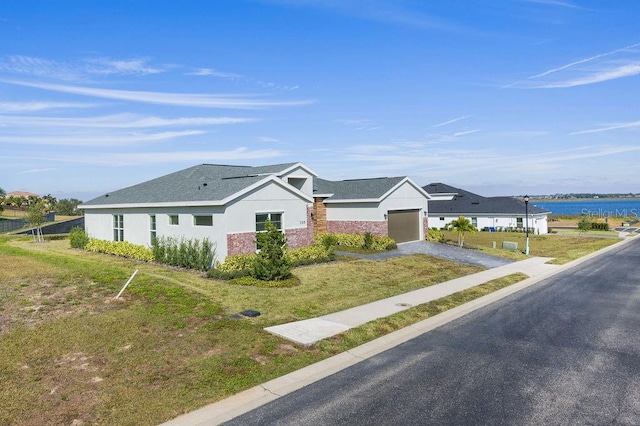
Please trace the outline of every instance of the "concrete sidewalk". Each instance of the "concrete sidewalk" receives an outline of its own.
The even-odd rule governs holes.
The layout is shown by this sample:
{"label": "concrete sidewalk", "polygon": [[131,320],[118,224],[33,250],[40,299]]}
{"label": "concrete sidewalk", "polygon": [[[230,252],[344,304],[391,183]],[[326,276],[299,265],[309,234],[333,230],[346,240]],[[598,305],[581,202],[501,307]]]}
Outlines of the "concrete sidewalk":
{"label": "concrete sidewalk", "polygon": [[316,318],[269,327],[264,330],[299,344],[308,345],[359,326],[376,319],[385,317],[407,309],[413,306],[423,304],[478,285],[518,272],[534,277],[554,271],[559,266],[546,264],[551,258],[535,257],[512,263],[420,289],[407,293]]}
{"label": "concrete sidewalk", "polygon": [[[563,265],[546,265],[547,258],[532,258],[492,270],[482,272],[484,282],[516,272],[526,273],[530,278],[517,283],[391,333],[352,349],[283,376],[274,379],[166,422],[163,426],[203,426],[218,425],[326,377],[439,327],[476,310],[531,286],[546,278],[576,266],[609,251],[616,250],[640,237],[630,238]],[[480,274],[475,274],[450,281],[448,283],[466,279],[471,281]],[[412,299],[401,299],[410,301],[414,304],[423,303]],[[496,270],[503,275],[486,274]],[[331,315],[345,314],[349,310]],[[342,325],[351,328],[347,323]],[[483,283],[477,282],[469,286]]]}

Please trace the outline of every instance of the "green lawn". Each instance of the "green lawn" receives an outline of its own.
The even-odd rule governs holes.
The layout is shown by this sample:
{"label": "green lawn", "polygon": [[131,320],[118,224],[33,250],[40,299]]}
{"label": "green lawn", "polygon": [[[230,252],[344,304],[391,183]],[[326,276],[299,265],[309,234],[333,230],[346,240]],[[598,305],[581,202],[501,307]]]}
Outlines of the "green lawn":
{"label": "green lawn", "polygon": [[[481,269],[424,256],[403,257],[380,262],[357,260],[294,269],[302,284],[293,288],[255,288],[208,280],[199,274],[69,249],[67,241],[53,241],[38,245],[27,240],[0,238],[0,372],[2,379],[0,390],[0,424],[70,424],[75,421],[91,424],[145,425],[156,424],[346,350],[359,344],[523,278],[512,277],[478,288],[374,322],[309,347],[296,345],[262,331],[266,326],[318,316],[476,272]],[[135,269],[140,270],[120,300],[112,299]],[[263,313],[257,318],[234,319],[233,315],[245,309],[254,309]]]}
{"label": "green lawn", "polygon": [[[536,235],[530,234],[530,256],[549,257],[556,258],[550,263],[563,264],[620,241],[616,238],[599,238],[601,235],[590,234],[597,231],[590,231],[580,235],[562,235],[558,234]],[[523,260],[528,257],[524,254],[526,235],[522,233],[496,232],[477,232],[472,234],[467,233],[464,240],[466,244],[477,246],[482,252],[516,260]],[[505,250],[501,248],[503,241],[518,242],[518,251]],[[443,231],[446,239],[457,242],[457,235],[451,231]],[[492,248],[495,241],[496,249]]]}
{"label": "green lawn", "polygon": [[[150,425],[159,423],[333,355],[526,278],[518,273],[369,323],[309,347],[300,346],[264,332],[266,326],[315,317],[480,271],[476,268],[422,255],[402,257],[379,262],[355,259],[293,269],[302,284],[292,288],[256,288],[209,280],[196,273],[70,249],[66,240],[37,244],[28,239],[0,237],[0,354],[0,424],[89,424]],[[552,235],[531,237],[531,255],[555,257],[562,263],[617,241],[613,239]],[[524,234],[476,233],[465,238],[485,251],[525,259],[523,254],[490,249],[492,242],[515,241],[524,249]],[[112,299],[136,268],[140,271],[120,300]],[[263,314],[256,318],[234,319],[234,314],[252,308]]]}

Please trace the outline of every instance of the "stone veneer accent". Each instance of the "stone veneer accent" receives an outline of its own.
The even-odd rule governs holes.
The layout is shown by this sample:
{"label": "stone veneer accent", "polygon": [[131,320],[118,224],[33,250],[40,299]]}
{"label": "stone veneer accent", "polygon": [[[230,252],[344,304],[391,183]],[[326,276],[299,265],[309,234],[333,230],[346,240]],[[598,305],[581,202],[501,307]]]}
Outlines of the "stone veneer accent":
{"label": "stone veneer accent", "polygon": [[336,233],[363,234],[369,231],[372,235],[379,236],[388,236],[388,226],[387,221],[327,221],[327,231],[330,233]]}
{"label": "stone veneer accent", "polygon": [[314,199],[313,209],[314,217],[312,221],[314,225],[315,229],[318,233],[322,233],[327,232],[326,206],[323,202],[324,198],[316,197]]}
{"label": "stone veneer accent", "polygon": [[423,217],[423,231],[424,239],[426,239],[428,232],[429,229],[428,224],[428,217],[424,216],[426,217]]}

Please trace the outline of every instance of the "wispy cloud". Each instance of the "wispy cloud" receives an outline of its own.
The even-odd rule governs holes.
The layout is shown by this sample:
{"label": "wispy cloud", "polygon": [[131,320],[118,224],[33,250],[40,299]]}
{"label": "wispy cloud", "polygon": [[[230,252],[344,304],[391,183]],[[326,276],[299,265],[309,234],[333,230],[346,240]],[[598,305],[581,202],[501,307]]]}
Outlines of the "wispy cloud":
{"label": "wispy cloud", "polygon": [[0,113],[16,113],[35,112],[62,109],[75,109],[97,107],[97,104],[85,103],[63,102],[0,102]]}
{"label": "wispy cloud", "polygon": [[146,75],[164,72],[170,67],[150,66],[148,58],[117,59],[107,58],[88,58],[75,63],[57,61],[24,55],[10,55],[4,60],[0,61],[0,71],[7,73],[49,78],[68,81],[76,81],[93,76],[124,75]]}
{"label": "wispy cloud", "polygon": [[458,137],[471,134],[476,133],[480,131],[480,129],[476,129],[472,130],[464,131],[454,133],[453,135],[454,137]]}
{"label": "wispy cloud", "polygon": [[108,166],[112,167],[138,165],[148,165],[168,163],[218,162],[237,161],[247,161],[279,157],[284,154],[280,151],[269,149],[253,150],[242,146],[233,150],[217,151],[141,152],[116,153],[112,151],[98,154],[92,153],[71,153],[63,155],[54,154],[46,156],[33,155],[33,153],[0,155],[0,161],[46,161],[50,163],[65,163]]}
{"label": "wispy cloud", "polygon": [[[640,59],[636,48],[640,47],[640,43],[635,43],[624,47],[587,57],[553,68],[531,76],[524,81],[519,81],[502,87],[505,88],[535,88],[539,89],[566,88],[594,84],[640,74]],[[559,74],[564,77],[560,79],[549,80]],[[607,61],[603,59],[618,55],[619,59],[611,58]]]}
{"label": "wispy cloud", "polygon": [[187,130],[185,131],[149,133],[122,133],[96,134],[88,135],[85,133],[79,135],[68,133],[61,135],[44,135],[40,134],[36,135],[0,135],[0,143],[14,144],[19,145],[44,145],[67,146],[125,146],[134,144],[149,143],[169,140],[184,137],[204,134],[206,132],[199,130]]}
{"label": "wispy cloud", "polygon": [[534,79],[542,77],[582,64],[586,63],[605,57],[613,55],[617,53],[624,52],[629,50],[640,46],[640,43],[634,43],[636,44],[629,45],[622,48],[617,49],[585,58],[557,67],[529,77],[529,79]]}
{"label": "wispy cloud", "polygon": [[471,115],[464,115],[466,116],[461,116],[453,119],[442,122],[432,126],[433,127],[435,128],[444,126],[455,123],[456,122],[467,119],[471,117]]}
{"label": "wispy cloud", "polygon": [[59,169],[53,168],[42,168],[40,169],[31,169],[20,172],[17,174],[32,174],[41,173],[58,170]]}
{"label": "wispy cloud", "polygon": [[570,135],[575,135],[596,133],[605,132],[614,130],[625,129],[640,127],[640,121],[636,121],[634,122],[620,123],[608,125],[607,126],[593,129],[589,129],[585,130],[577,131],[570,133]]}
{"label": "wispy cloud", "polygon": [[320,0],[307,0],[303,1],[293,0],[265,0],[269,3],[297,7],[302,6],[328,10],[345,15],[377,22],[402,26],[451,32],[470,32],[470,29],[465,27],[458,23],[431,14],[428,7],[419,7],[423,2],[386,1],[382,0],[350,1]]}
{"label": "wispy cloud", "polygon": [[199,68],[185,73],[185,75],[196,76],[210,76],[224,78],[228,79],[235,80],[242,78],[243,77],[239,74],[227,72],[222,72],[212,68]]}
{"label": "wispy cloud", "polygon": [[189,93],[175,93],[119,90],[44,83],[33,83],[25,81],[4,79],[0,82],[46,90],[92,97],[147,103],[190,107],[236,109],[259,109],[280,106],[294,106],[305,105],[315,102],[311,100],[293,101],[271,101],[263,100],[256,96],[243,96]]}
{"label": "wispy cloud", "polygon": [[575,4],[569,2],[557,0],[523,0],[528,3],[533,3],[560,7],[576,9],[582,9],[581,7]]}
{"label": "wispy cloud", "polygon": [[640,74],[640,63],[633,63],[594,73],[593,74],[569,80],[540,85],[538,88],[566,88],[586,85],[598,83],[621,78],[633,76]]}
{"label": "wispy cloud", "polygon": [[30,127],[67,127],[72,128],[76,127],[87,128],[145,128],[191,126],[205,126],[231,124],[254,122],[257,119],[249,118],[219,117],[193,117],[171,118],[163,118],[151,116],[143,116],[132,114],[118,114],[112,115],[93,117],[80,117],[76,118],[56,117],[22,116],[4,116],[0,115],[0,126]]}

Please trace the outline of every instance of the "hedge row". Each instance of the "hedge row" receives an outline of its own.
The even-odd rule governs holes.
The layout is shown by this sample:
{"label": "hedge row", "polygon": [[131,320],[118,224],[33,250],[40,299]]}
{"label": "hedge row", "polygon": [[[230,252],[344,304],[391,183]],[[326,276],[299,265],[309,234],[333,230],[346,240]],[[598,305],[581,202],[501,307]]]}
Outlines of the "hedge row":
{"label": "hedge row", "polygon": [[[326,246],[337,246],[361,248],[365,247],[365,234],[328,233],[316,234],[316,241],[317,241]],[[373,241],[371,241],[369,248],[373,250],[383,251],[396,249],[398,247],[392,238],[384,236],[372,236]]]}
{"label": "hedge row", "polygon": [[[256,256],[255,252],[250,254],[240,254],[226,257],[225,262],[221,263],[216,260],[215,267],[208,272],[208,276],[212,278],[223,279],[231,279],[250,275]],[[286,250],[285,255],[290,261],[292,266],[298,266],[328,262],[334,260],[335,256],[332,249],[318,244],[294,249]]]}
{"label": "hedge row", "polygon": [[114,255],[133,259],[143,261],[150,262],[154,261],[154,256],[152,250],[147,247],[136,245],[126,241],[119,241],[119,242],[95,239],[90,239],[88,243],[85,245],[85,249],[89,251]]}

